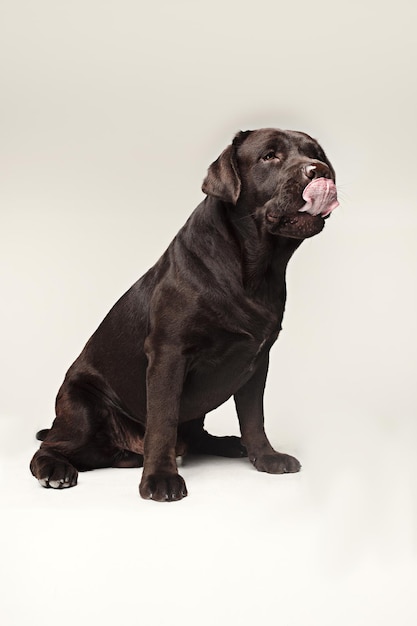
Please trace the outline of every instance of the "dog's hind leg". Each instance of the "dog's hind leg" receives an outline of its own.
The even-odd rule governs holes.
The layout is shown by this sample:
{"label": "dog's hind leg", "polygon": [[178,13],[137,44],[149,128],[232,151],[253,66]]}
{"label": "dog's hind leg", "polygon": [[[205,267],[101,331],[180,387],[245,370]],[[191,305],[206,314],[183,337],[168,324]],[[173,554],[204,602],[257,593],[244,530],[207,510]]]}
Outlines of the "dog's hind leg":
{"label": "dog's hind leg", "polygon": [[94,469],[107,467],[120,468],[138,468],[143,466],[143,455],[127,450],[112,449],[106,452],[91,445],[87,445],[76,450],[68,449],[64,452],[60,452],[59,446],[49,445],[46,441],[36,453],[31,461],[30,468],[32,473],[43,487],[49,487],[59,489],[76,486],[78,477],[78,471],[86,471]]}
{"label": "dog's hind leg", "polygon": [[187,448],[187,453],[218,456],[233,458],[247,457],[247,452],[239,437],[233,436],[213,436],[204,429],[204,421],[205,417],[180,424],[178,434],[185,443]]}
{"label": "dog's hind leg", "polygon": [[77,482],[78,472],[107,467],[139,467],[143,465],[143,456],[131,450],[127,450],[123,444],[123,437],[119,442],[115,436],[113,410],[107,406],[105,401],[81,388],[65,381],[57,397],[56,410],[57,416],[51,428],[38,432],[37,437],[44,441],[32,460],[30,466],[31,472],[38,480],[42,486],[60,489],[75,486]]}

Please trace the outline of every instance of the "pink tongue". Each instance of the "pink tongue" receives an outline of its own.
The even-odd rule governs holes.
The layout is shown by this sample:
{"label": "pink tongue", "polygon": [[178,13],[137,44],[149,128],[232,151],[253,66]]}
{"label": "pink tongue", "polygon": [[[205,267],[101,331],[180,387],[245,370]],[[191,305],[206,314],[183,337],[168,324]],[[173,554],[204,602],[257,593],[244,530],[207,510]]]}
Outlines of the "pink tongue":
{"label": "pink tongue", "polygon": [[307,212],[314,216],[319,215],[325,217],[331,213],[339,204],[337,197],[337,192],[335,184],[332,180],[325,178],[317,178],[308,184],[304,190],[302,196],[306,203],[299,211],[302,212]]}

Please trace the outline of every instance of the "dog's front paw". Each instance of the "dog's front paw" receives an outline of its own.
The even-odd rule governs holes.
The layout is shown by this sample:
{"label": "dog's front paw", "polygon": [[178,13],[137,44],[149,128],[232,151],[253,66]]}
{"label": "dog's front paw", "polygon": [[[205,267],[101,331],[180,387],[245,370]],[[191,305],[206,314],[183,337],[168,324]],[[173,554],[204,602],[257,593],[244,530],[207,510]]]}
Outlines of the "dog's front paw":
{"label": "dog's front paw", "polygon": [[301,465],[296,458],[286,454],[276,452],[273,454],[267,454],[259,456],[260,457],[251,456],[250,459],[254,466],[259,471],[275,474],[292,473],[298,472],[301,468]]}
{"label": "dog's front paw", "polygon": [[167,502],[180,500],[188,495],[185,482],[179,474],[175,473],[161,473],[163,472],[147,475],[143,475],[139,488],[139,491],[142,498],[147,499],[151,499],[160,502]]}

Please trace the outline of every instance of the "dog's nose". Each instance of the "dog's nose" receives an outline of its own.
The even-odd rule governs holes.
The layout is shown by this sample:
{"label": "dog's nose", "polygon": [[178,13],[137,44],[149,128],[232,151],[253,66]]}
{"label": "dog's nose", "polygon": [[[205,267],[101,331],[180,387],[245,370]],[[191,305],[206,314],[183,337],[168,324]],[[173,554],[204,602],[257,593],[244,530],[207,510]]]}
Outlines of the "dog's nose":
{"label": "dog's nose", "polygon": [[304,173],[306,177],[312,180],[316,178],[330,178],[330,170],[327,165],[321,162],[313,162],[306,164],[303,168]]}

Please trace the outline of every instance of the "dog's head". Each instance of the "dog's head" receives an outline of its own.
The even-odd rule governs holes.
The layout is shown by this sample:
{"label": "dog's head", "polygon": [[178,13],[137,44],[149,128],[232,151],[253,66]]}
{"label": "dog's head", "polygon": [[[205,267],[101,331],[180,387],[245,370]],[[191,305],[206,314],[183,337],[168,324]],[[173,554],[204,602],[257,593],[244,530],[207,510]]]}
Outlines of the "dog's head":
{"label": "dog's head", "polygon": [[210,167],[202,188],[207,195],[213,196],[247,211],[271,234],[303,239],[319,233],[324,228],[324,220],[338,204],[335,182],[335,173],[323,150],[316,141],[304,133],[274,129],[262,129],[237,133],[233,141]]}

